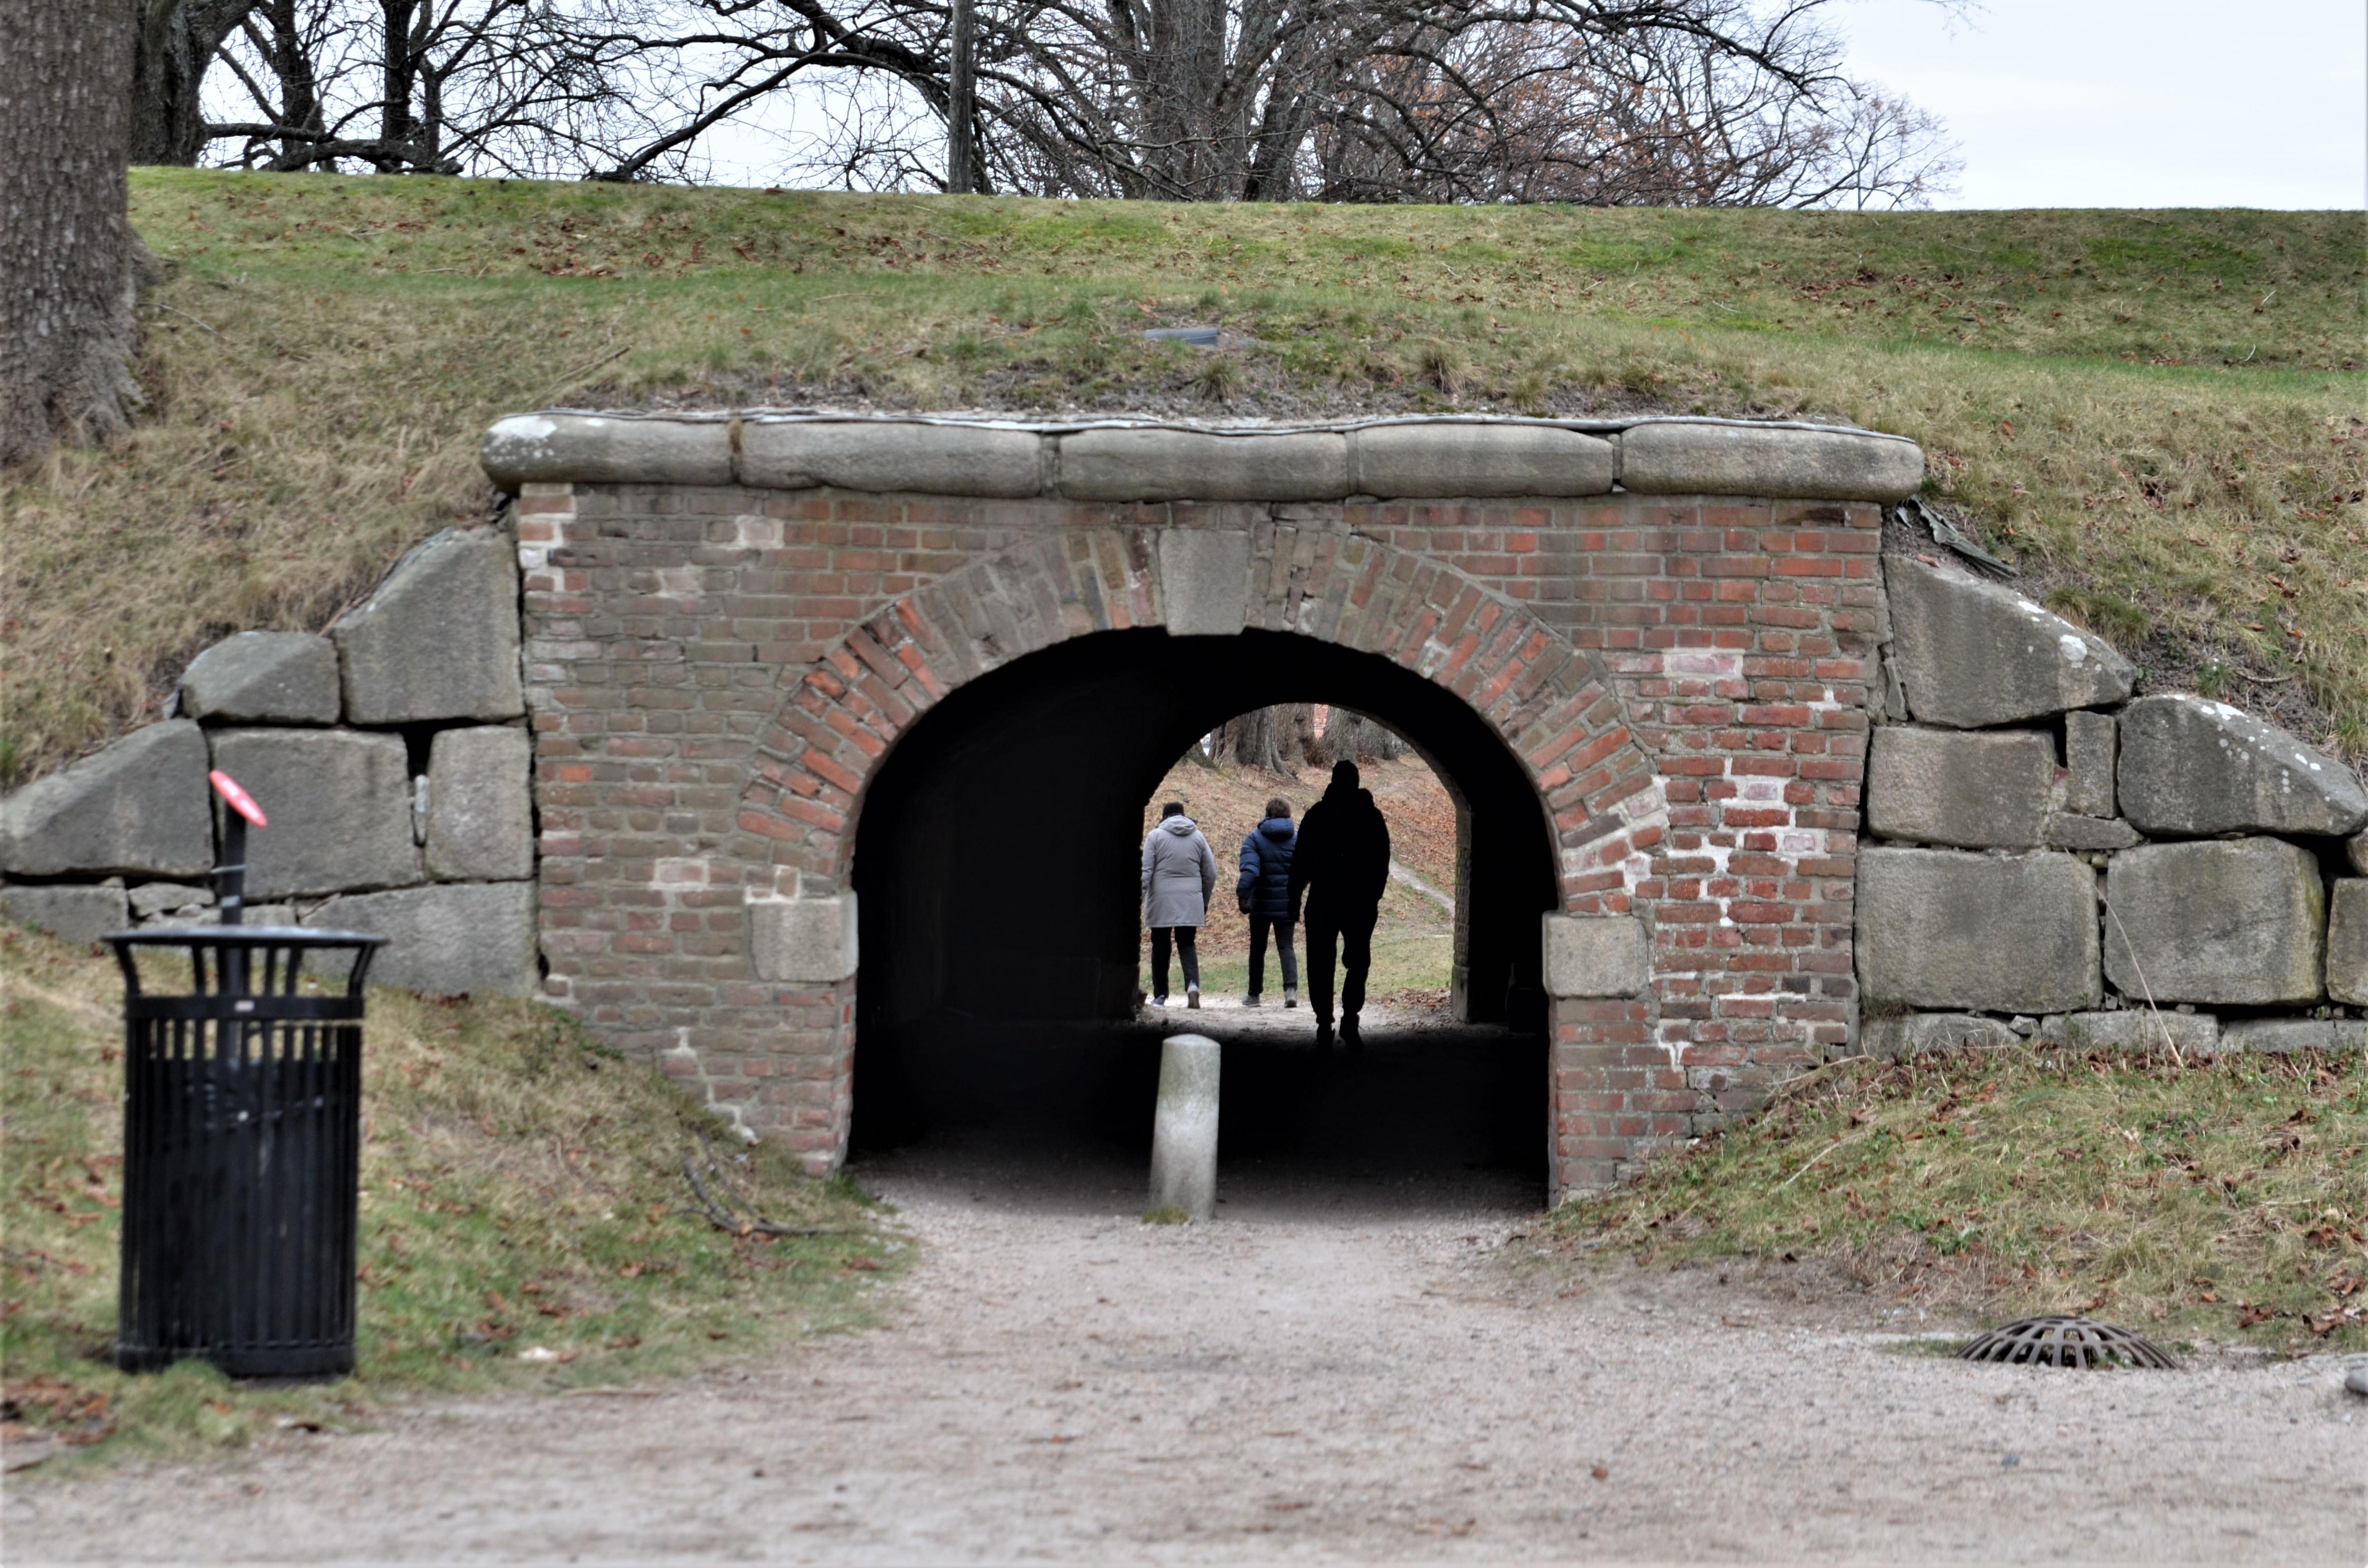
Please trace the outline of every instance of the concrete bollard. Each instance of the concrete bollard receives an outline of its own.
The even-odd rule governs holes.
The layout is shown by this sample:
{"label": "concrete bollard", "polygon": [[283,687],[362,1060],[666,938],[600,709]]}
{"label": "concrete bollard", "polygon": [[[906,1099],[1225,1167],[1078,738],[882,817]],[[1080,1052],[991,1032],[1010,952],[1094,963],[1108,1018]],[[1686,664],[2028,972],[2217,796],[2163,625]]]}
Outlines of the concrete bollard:
{"label": "concrete bollard", "polygon": [[1212,1220],[1215,1198],[1221,1051],[1218,1041],[1197,1035],[1182,1035],[1164,1040],[1155,1119],[1149,1207],[1182,1209],[1194,1221]]}

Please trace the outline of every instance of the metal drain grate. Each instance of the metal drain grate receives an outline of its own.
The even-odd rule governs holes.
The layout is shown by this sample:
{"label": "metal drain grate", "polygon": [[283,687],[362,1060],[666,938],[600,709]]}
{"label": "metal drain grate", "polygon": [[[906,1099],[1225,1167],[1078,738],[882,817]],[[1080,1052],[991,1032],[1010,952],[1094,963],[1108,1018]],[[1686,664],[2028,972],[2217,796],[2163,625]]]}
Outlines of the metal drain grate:
{"label": "metal drain grate", "polygon": [[1961,1358],[1980,1361],[2085,1368],[2117,1362],[2143,1368],[2177,1369],[2180,1362],[2150,1340],[2123,1328],[2078,1316],[2047,1315],[2012,1322],[1982,1335],[1958,1353]]}

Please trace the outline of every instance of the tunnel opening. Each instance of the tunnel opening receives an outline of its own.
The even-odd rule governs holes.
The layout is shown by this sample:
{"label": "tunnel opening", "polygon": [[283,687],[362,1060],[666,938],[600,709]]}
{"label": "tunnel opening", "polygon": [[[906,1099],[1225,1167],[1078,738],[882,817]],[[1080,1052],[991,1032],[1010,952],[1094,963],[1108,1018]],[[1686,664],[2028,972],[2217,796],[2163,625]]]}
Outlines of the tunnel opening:
{"label": "tunnel opening", "polygon": [[[943,1151],[1053,1153],[1103,1171],[1125,1192],[1146,1157],[1160,1039],[1188,1029],[1226,1041],[1220,1161],[1230,1202],[1250,1197],[1259,1183],[1396,1188],[1414,1201],[1449,1188],[1518,1187],[1532,1205],[1545,1185],[1549,1112],[1539,916],[1559,901],[1553,826],[1525,769],[1486,720],[1453,693],[1385,658],[1295,634],[1252,631],[1227,637],[1175,637],[1156,629],[1092,633],[1025,656],[959,687],[913,725],[880,766],[859,808],[853,869],[860,921],[851,1155],[862,1163]],[[1406,741],[1451,796],[1455,824],[1446,1005],[1419,1018],[1371,1007],[1362,1051],[1317,1051],[1311,1009],[1147,1009],[1138,856],[1161,783],[1186,751],[1235,713],[1286,703],[1321,703],[1371,717]],[[1240,839],[1254,822],[1205,824],[1221,874],[1215,901],[1230,906]],[[1320,768],[1288,795],[1300,812],[1322,790]],[[1269,1002],[1281,986],[1269,955]]]}

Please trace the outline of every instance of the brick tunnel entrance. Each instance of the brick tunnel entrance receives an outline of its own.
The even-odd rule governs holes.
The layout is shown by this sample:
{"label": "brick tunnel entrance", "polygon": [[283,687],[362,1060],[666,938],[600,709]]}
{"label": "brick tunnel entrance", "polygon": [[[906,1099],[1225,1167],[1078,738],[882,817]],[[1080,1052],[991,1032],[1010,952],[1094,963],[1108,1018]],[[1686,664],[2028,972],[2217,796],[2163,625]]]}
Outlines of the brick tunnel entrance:
{"label": "brick tunnel entrance", "polygon": [[1924,465],[1913,443],[1861,430],[1693,420],[1381,420],[1328,427],[1235,429],[749,412],[712,415],[521,415],[487,433],[486,472],[518,494],[523,677],[533,726],[543,994],[619,1048],[645,1053],[745,1134],[781,1139],[818,1175],[895,1122],[897,1076],[954,1093],[955,1072],[911,1054],[967,1031],[1123,1030],[1133,984],[1137,837],[1149,789],[1195,736],[1247,707],[1314,699],[1368,712],[1415,742],[1459,794],[1467,830],[1456,953],[1459,1002],[1471,1028],[1526,1034],[1541,1007],[1551,1017],[1551,1103],[1553,1191],[1610,1187],[1653,1155],[1755,1108],[1776,1081],[1852,1044],[1857,1024],[1851,915],[1866,731],[1884,709],[1879,505],[1914,493]]}
{"label": "brick tunnel entrance", "polygon": [[[926,1146],[1059,1147],[1122,1170],[1147,1149],[1158,1039],[1189,1028],[1227,1040],[1224,1153],[1229,1171],[1460,1187],[1482,1170],[1543,1196],[1548,1166],[1548,1074],[1539,915],[1559,904],[1553,826],[1525,769],[1485,721],[1453,693],[1382,656],[1287,632],[1183,637],[1139,630],[1097,633],[1035,653],[965,685],[917,722],[882,765],[858,813],[853,874],[861,918],[853,1151],[859,1159]],[[1136,1013],[1142,928],[1137,869],[1145,801],[1179,755],[1224,719],[1249,709],[1290,701],[1325,701],[1375,717],[1412,743],[1454,797],[1458,830],[1449,1014],[1411,1028],[1369,1008],[1369,1048],[1356,1058],[1315,1051],[1310,1011]],[[1229,900],[1241,824],[1206,824],[1222,870],[1216,899]],[[1303,807],[1321,784],[1314,773],[1294,794]]]}

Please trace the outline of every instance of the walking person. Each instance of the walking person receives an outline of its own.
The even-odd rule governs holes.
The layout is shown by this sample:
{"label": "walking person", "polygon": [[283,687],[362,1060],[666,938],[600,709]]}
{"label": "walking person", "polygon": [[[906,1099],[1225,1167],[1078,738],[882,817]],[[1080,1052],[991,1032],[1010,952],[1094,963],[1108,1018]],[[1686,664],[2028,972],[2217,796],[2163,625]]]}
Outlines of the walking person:
{"label": "walking person", "polygon": [[1163,805],[1160,823],[1152,829],[1143,846],[1141,876],[1145,922],[1152,933],[1153,1006],[1167,1006],[1168,999],[1169,951],[1172,941],[1180,961],[1190,1008],[1201,1006],[1196,939],[1219,873],[1210,845],[1178,801]]}
{"label": "walking person", "polygon": [[1239,858],[1238,906],[1249,920],[1248,983],[1244,1006],[1261,1006],[1268,938],[1271,932],[1278,957],[1286,1009],[1297,1007],[1298,971],[1292,937],[1296,916],[1289,879],[1297,835],[1287,801],[1278,797],[1266,802],[1264,820],[1243,841]]}
{"label": "walking person", "polygon": [[1317,1044],[1327,1047],[1333,1040],[1333,964],[1337,943],[1344,977],[1340,994],[1342,1042],[1353,1049],[1360,1044],[1358,1020],[1371,963],[1371,940],[1389,874],[1390,845],[1387,826],[1369,790],[1360,788],[1360,773],[1352,761],[1336,763],[1325,796],[1308,810],[1300,826],[1289,871],[1291,904],[1298,908],[1304,894],[1309,994],[1318,1024]]}

